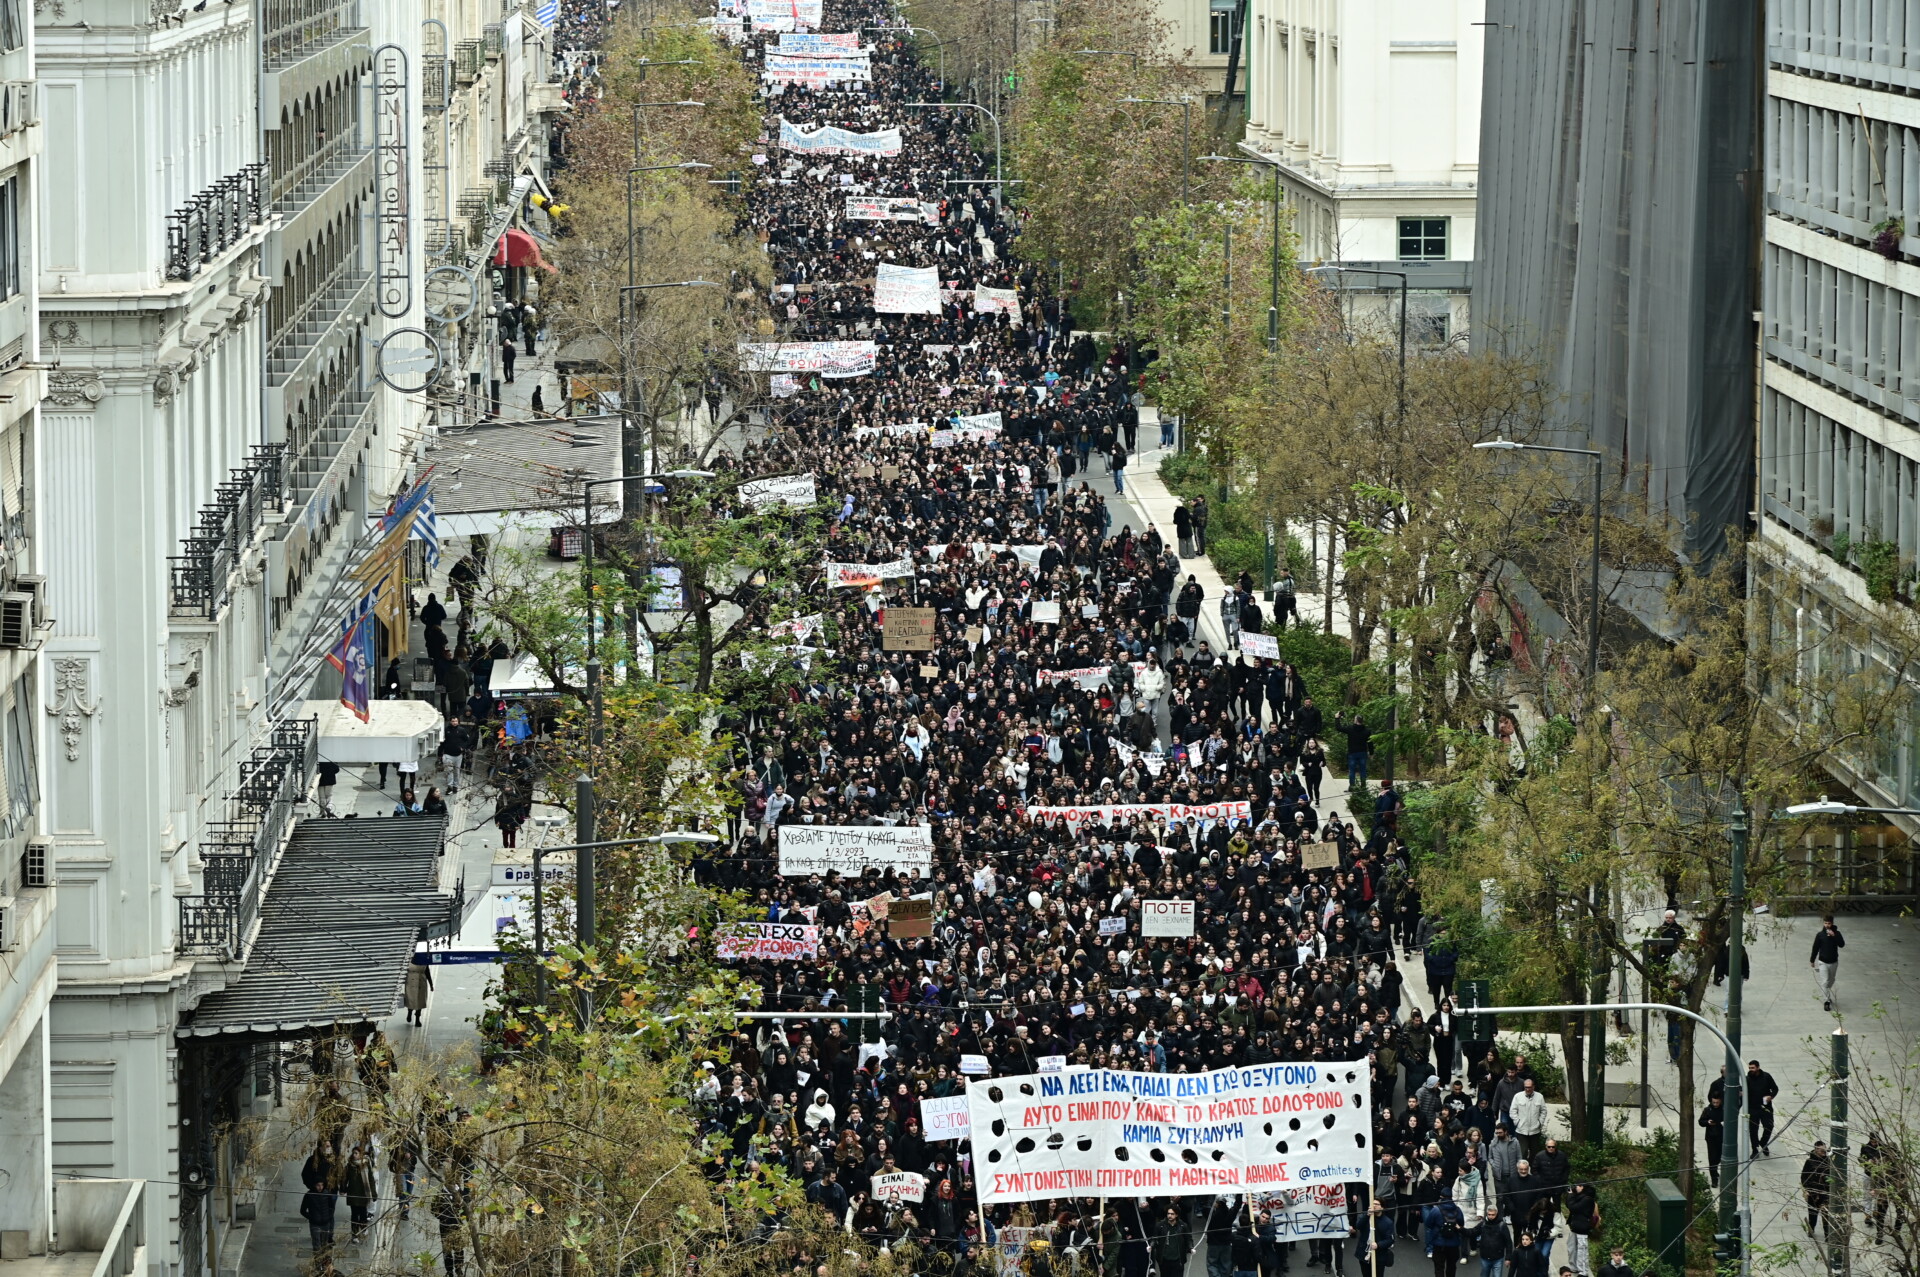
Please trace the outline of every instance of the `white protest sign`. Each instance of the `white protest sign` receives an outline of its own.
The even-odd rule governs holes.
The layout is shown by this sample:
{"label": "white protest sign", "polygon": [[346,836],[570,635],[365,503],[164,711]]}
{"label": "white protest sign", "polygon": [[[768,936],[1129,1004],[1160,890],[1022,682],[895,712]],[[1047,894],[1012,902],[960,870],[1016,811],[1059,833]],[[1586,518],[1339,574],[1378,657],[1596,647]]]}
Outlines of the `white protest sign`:
{"label": "white protest sign", "polygon": [[912,560],[903,558],[880,564],[862,564],[830,562],[825,563],[826,584],[829,588],[842,587],[861,587],[874,585],[884,580],[913,576]]}
{"label": "white protest sign", "polygon": [[983,314],[999,312],[1009,314],[1015,323],[1019,322],[1021,312],[1016,289],[1001,289],[978,285],[974,289],[974,313]]}
{"label": "white protest sign", "polygon": [[817,27],[823,24],[823,0],[746,0],[745,12],[755,29],[785,32],[795,30],[797,26]]}
{"label": "white protest sign", "polygon": [[959,1071],[963,1074],[970,1076],[984,1076],[991,1072],[991,1066],[987,1056],[979,1054],[963,1054],[960,1060]]}
{"label": "white protest sign", "polygon": [[1252,633],[1244,630],[1239,635],[1239,646],[1244,655],[1255,658],[1279,659],[1279,650],[1276,636]]}
{"label": "white protest sign", "polygon": [[1191,937],[1195,930],[1195,902],[1191,900],[1142,900],[1141,905],[1143,937]]}
{"label": "white protest sign", "polygon": [[875,1175],[871,1182],[871,1195],[874,1200],[882,1202],[923,1202],[927,1179],[916,1172],[901,1171]]}
{"label": "white protest sign", "polygon": [[1036,601],[1031,604],[1030,615],[1031,621],[1035,623],[1059,623],[1061,619],[1061,609],[1058,601]]}
{"label": "white protest sign", "polygon": [[928,1142],[965,1139],[970,1136],[970,1109],[966,1096],[962,1094],[950,1097],[923,1099],[920,1103],[923,1139]]}
{"label": "white protest sign", "polygon": [[918,268],[883,262],[878,265],[873,294],[873,308],[876,313],[926,314],[938,316],[941,312],[937,267]]}
{"label": "white protest sign", "polygon": [[798,380],[790,374],[774,374],[770,379],[770,393],[777,399],[790,397],[798,393],[802,388]]}
{"label": "white protest sign", "polygon": [[779,828],[779,872],[784,876],[804,876],[835,871],[856,876],[869,867],[893,870],[905,870],[918,876],[930,875],[932,864],[932,833],[929,825],[875,826],[784,825]]}
{"label": "white protest sign", "polygon": [[1103,1069],[1010,1077],[968,1087],[974,1148],[982,1174],[979,1197],[987,1203],[1098,1195],[1180,1196],[1262,1191],[1368,1179],[1372,1158],[1366,1063],[1260,1065],[1191,1074],[1155,1074]]}
{"label": "white protest sign", "polygon": [[1062,1055],[1049,1055],[1038,1058],[1037,1065],[1041,1074],[1058,1073],[1064,1071],[1066,1064],[1066,1057]]}
{"label": "white protest sign", "polygon": [[1127,928],[1127,919],[1123,917],[1108,917],[1100,920],[1099,927],[1099,934],[1104,937],[1124,934]]}
{"label": "white protest sign", "polygon": [[[1110,666],[1093,666],[1059,670],[1040,670],[1035,672],[1036,683],[1043,687],[1053,683],[1074,681],[1081,689],[1091,691],[1110,681]],[[1130,662],[1137,679],[1146,668],[1145,662]],[[1097,616],[1097,604],[1094,609]]]}
{"label": "white protest sign", "polygon": [[998,432],[1003,429],[1003,414],[998,410],[984,413],[958,416],[953,420],[954,427],[960,429],[990,431]]}
{"label": "white protest sign", "polygon": [[768,629],[768,639],[773,640],[789,638],[803,644],[823,628],[825,614],[817,613],[806,616],[794,618],[774,624]]}
{"label": "white protest sign", "polygon": [[931,205],[910,197],[848,196],[845,201],[844,216],[849,221],[886,221],[928,223],[937,222],[937,205]]}
{"label": "white protest sign", "polygon": [[1270,1192],[1259,1192],[1252,1195],[1253,1209],[1268,1211],[1280,1238],[1346,1236],[1350,1233],[1345,1183],[1322,1183]]}
{"label": "white protest sign", "polygon": [[873,373],[877,359],[877,342],[850,340],[840,341],[770,343],[739,343],[740,369],[744,371],[775,373],[815,373],[828,378],[852,377]]}
{"label": "white protest sign", "polygon": [[1142,818],[1217,820],[1250,820],[1250,800],[1231,800],[1207,804],[1154,803],[1146,804],[1107,804],[1080,806],[1033,806],[1025,809],[1031,819],[1061,820],[1070,824],[1087,823],[1112,823],[1117,818],[1122,820]]}
{"label": "white protest sign", "polygon": [[810,474],[783,476],[742,483],[737,491],[748,506],[755,508],[776,503],[791,507],[807,507],[817,500],[815,478]]}
{"label": "white protest sign", "polygon": [[818,956],[820,930],[817,926],[761,922],[723,924],[716,933],[716,954],[723,959],[756,958],[774,960],[810,959]]}

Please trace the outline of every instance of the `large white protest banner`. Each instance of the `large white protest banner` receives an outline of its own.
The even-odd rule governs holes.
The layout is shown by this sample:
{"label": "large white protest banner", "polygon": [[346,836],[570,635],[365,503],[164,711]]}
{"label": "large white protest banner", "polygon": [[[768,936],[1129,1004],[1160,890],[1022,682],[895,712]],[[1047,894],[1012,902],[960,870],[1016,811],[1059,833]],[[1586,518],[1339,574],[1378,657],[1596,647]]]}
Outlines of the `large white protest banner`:
{"label": "large white protest banner", "polygon": [[985,413],[961,415],[952,419],[954,429],[999,432],[1003,429],[1003,416],[998,410]]}
{"label": "large white protest banner", "polygon": [[775,641],[786,638],[802,643],[807,642],[814,634],[823,631],[824,613],[816,613],[783,621],[772,625],[768,631],[768,638]]}
{"label": "large white protest banner", "polygon": [[817,28],[823,21],[823,0],[746,0],[745,13],[755,29],[783,32],[795,31],[799,27]]}
{"label": "large white protest banner", "polygon": [[1191,937],[1195,929],[1195,901],[1173,899],[1169,900],[1142,900],[1142,937]]}
{"label": "large white protest banner", "polygon": [[742,483],[737,491],[749,507],[757,508],[765,505],[780,504],[792,507],[805,507],[814,504],[817,498],[814,475],[809,474],[784,476]]}
{"label": "large white protest banner", "polygon": [[800,128],[782,119],[780,130],[780,145],[788,151],[827,154],[897,156],[901,150],[901,132],[896,128],[861,134],[831,125],[810,130]]}
{"label": "large white protest banner", "polygon": [[1346,1236],[1350,1234],[1345,1184],[1341,1183],[1319,1183],[1275,1191],[1255,1192],[1252,1196],[1253,1209],[1268,1211],[1280,1238]]}
{"label": "large white protest banner", "polygon": [[858,33],[790,33],[782,33],[773,51],[782,55],[799,56],[824,54],[829,56],[861,50]]}
{"label": "large white protest banner", "polygon": [[829,379],[867,375],[874,371],[877,360],[877,342],[848,340],[838,341],[767,343],[738,343],[741,370],[772,373],[816,373]]}
{"label": "large white protest banner", "polygon": [[1032,806],[1025,809],[1031,819],[1061,820],[1070,823],[1112,823],[1112,819],[1151,818],[1213,820],[1249,820],[1251,815],[1250,800],[1228,801],[1203,804],[1160,803],[1136,804],[1112,804],[1077,806]]}
{"label": "large white protest banner", "polygon": [[980,1199],[987,1203],[1079,1196],[1205,1196],[1367,1180],[1371,1172],[1371,1120],[1366,1063],[1259,1065],[1188,1074],[1139,1073],[1105,1069],[1014,1076],[968,1086],[974,1155],[980,1171]]}
{"label": "large white protest banner", "polygon": [[884,580],[913,576],[912,560],[903,558],[880,564],[864,564],[829,562],[825,564],[826,582],[829,588],[844,587],[863,587],[875,585]]}
{"label": "large white protest banner", "polygon": [[716,954],[723,959],[742,959],[795,960],[818,957],[820,930],[818,926],[795,924],[738,922],[721,925],[716,934]]}
{"label": "large white protest banner", "polygon": [[970,1109],[966,1095],[922,1099],[919,1104],[923,1138],[927,1143],[970,1138]]}
{"label": "large white protest banner", "polygon": [[869,56],[863,52],[846,53],[838,56],[819,54],[789,55],[768,51],[762,71],[762,81],[771,84],[800,84],[815,88],[842,83],[868,83],[871,79]]}
{"label": "large white protest banner", "polygon": [[[1102,685],[1110,682],[1110,666],[1095,666],[1072,669],[1035,671],[1036,684],[1044,687],[1049,684],[1071,681],[1084,690],[1096,690]],[[1136,680],[1147,667],[1144,662],[1130,662]]]}
{"label": "large white protest banner", "polygon": [[845,197],[844,215],[849,220],[911,222],[934,224],[938,219],[938,205],[926,203],[911,197],[850,196]]}
{"label": "large white protest banner", "polygon": [[879,264],[874,285],[873,308],[876,313],[928,314],[937,316],[941,313],[938,269],[934,267],[918,268],[883,262]]}
{"label": "large white protest banner", "polygon": [[985,314],[998,312],[1010,314],[1014,323],[1020,322],[1021,314],[1017,290],[993,288],[977,284],[974,290],[974,313]]}
{"label": "large white protest banner", "polygon": [[1276,636],[1253,633],[1243,630],[1239,636],[1239,648],[1245,656],[1256,658],[1279,659],[1278,641]]}
{"label": "large white protest banner", "polygon": [[779,851],[780,873],[785,876],[805,876],[836,871],[846,874],[858,874],[869,868],[907,871],[923,877],[930,873],[932,862],[932,833],[929,825],[879,826],[785,825],[779,827]]}

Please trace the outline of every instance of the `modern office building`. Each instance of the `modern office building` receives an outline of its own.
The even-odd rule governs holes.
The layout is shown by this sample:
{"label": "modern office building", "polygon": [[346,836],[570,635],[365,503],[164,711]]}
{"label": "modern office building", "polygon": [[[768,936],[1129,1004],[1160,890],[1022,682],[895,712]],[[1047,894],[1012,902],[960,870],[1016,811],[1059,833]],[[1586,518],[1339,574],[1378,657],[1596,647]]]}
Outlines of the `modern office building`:
{"label": "modern office building", "polygon": [[[1902,10],[1796,0],[1770,6],[1764,123],[1767,171],[1762,267],[1764,316],[1760,340],[1756,501],[1763,564],[1756,572],[1757,592],[1786,641],[1807,642],[1843,613],[1874,623],[1913,608],[1920,557],[1920,220],[1920,73],[1911,64],[1920,24]],[[1920,807],[1920,710],[1844,764],[1840,780],[1873,805]],[[1870,828],[1837,858],[1841,870],[1873,878],[1902,877],[1911,896],[1911,870],[1883,865]],[[1838,668],[1920,681],[1920,670],[1893,671],[1881,650],[1823,653]],[[1796,588],[1779,569],[1789,564],[1810,587]]]}
{"label": "modern office building", "polygon": [[[1405,273],[1417,295],[1408,303],[1418,338],[1429,344],[1465,336],[1477,229],[1483,0],[1435,0],[1430,4],[1389,6],[1350,0],[1251,0],[1245,49],[1248,102],[1242,153],[1278,164],[1304,260]],[[1339,279],[1346,290],[1397,291],[1397,277],[1352,274]]]}

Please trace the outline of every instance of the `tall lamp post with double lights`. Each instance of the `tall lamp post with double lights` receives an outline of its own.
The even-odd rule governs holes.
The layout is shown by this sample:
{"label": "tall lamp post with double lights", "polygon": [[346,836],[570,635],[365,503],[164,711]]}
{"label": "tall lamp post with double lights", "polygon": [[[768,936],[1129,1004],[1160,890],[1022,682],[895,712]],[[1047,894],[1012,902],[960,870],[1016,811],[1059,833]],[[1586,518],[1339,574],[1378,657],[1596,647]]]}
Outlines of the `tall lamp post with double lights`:
{"label": "tall lamp post with double lights", "polygon": [[[1592,463],[1590,589],[1584,688],[1581,700],[1582,718],[1589,717],[1596,690],[1601,630],[1601,565],[1602,493],[1604,457],[1598,450],[1530,444],[1500,438],[1473,445],[1476,450],[1528,451],[1587,457]],[[1604,1013],[1593,1012],[1589,1014],[1588,1106],[1589,1142],[1597,1145],[1604,1141]],[[1596,898],[1588,901],[1593,917],[1600,917],[1604,900]],[[1606,889],[1597,884],[1592,889],[1596,896]],[[1605,973],[1596,970],[1596,979]]]}
{"label": "tall lamp post with double lights", "polygon": [[967,102],[921,102],[903,103],[906,108],[923,109],[974,109],[987,116],[992,123],[994,134],[995,189],[995,209],[1003,208],[1003,194],[1004,180],[1001,127],[998,117],[993,111],[977,103]]}
{"label": "tall lamp post with double lights", "polygon": [[584,588],[586,599],[587,657],[585,671],[590,714],[588,770],[576,778],[576,840],[580,851],[575,873],[580,897],[577,928],[583,945],[591,943],[594,933],[593,857],[594,841],[596,819],[594,771],[604,736],[602,674],[597,648],[596,583],[593,566],[595,534],[592,490],[597,487],[655,480],[713,478],[713,471],[682,469],[656,474],[623,475],[586,481],[581,484]]}

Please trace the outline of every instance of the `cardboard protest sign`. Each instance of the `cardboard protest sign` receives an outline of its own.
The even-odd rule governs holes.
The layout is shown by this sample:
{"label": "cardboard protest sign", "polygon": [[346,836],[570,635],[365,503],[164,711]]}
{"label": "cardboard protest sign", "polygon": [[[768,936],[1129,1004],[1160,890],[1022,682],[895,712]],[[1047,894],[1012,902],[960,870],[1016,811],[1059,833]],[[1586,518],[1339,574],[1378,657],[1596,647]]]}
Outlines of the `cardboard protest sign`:
{"label": "cardboard protest sign", "polygon": [[1034,623],[1059,623],[1061,619],[1061,609],[1058,601],[1036,601],[1031,605],[1030,618]]}
{"label": "cardboard protest sign", "polygon": [[871,1180],[872,1199],[883,1202],[923,1202],[927,1179],[916,1172],[900,1171],[876,1175]]}
{"label": "cardboard protest sign", "polygon": [[1306,844],[1301,851],[1302,868],[1309,870],[1337,870],[1339,866],[1339,849],[1337,844],[1331,843]]}
{"label": "cardboard protest sign", "polygon": [[1373,1156],[1366,1062],[1269,1064],[1186,1074],[1141,1073],[1104,1069],[1016,1076],[968,1086],[972,1140],[983,1173],[979,1197],[989,1203],[1088,1195],[1183,1196],[1262,1191],[1368,1179]]}
{"label": "cardboard protest sign", "polygon": [[751,958],[774,960],[812,959],[818,956],[820,929],[816,926],[763,922],[724,924],[716,933],[716,952],[718,957],[729,960]]}
{"label": "cardboard protest sign", "polygon": [[780,873],[784,876],[806,876],[834,871],[855,876],[871,867],[889,870],[903,870],[921,877],[931,873],[932,838],[930,825],[892,826],[783,825],[778,828]]}
{"label": "cardboard protest sign", "polygon": [[910,898],[893,902],[889,907],[888,920],[888,934],[895,938],[907,938],[930,937],[932,933],[932,899]]}
{"label": "cardboard protest sign", "polygon": [[920,1101],[923,1139],[928,1142],[965,1139],[970,1137],[970,1108],[966,1096],[962,1094],[949,1097],[927,1098]]}
{"label": "cardboard protest sign", "polygon": [[934,644],[937,612],[931,608],[911,607],[888,607],[883,622],[883,651],[932,651]]}
{"label": "cardboard protest sign", "polygon": [[1191,900],[1142,900],[1142,937],[1189,937],[1195,934],[1195,902]]}
{"label": "cardboard protest sign", "polygon": [[938,679],[940,675],[940,667],[935,665],[920,665],[918,668],[919,676],[926,679]]}
{"label": "cardboard protest sign", "polygon": [[991,1072],[990,1062],[987,1056],[980,1054],[963,1054],[960,1060],[959,1071],[963,1074],[970,1076],[984,1076]]}

